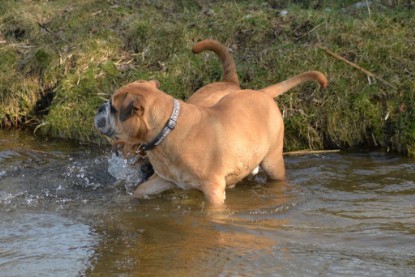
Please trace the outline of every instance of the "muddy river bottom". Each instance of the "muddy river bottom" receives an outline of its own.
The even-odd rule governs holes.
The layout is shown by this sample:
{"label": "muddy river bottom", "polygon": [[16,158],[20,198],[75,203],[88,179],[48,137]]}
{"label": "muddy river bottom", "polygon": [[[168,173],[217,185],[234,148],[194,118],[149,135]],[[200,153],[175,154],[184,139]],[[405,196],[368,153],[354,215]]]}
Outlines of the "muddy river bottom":
{"label": "muddy river bottom", "polygon": [[210,212],[204,207],[202,194],[196,191],[173,190],[147,200],[137,200],[130,197],[136,182],[140,177],[129,162],[113,156],[107,148],[98,149],[94,146],[81,146],[62,141],[40,139],[24,133],[0,131],[0,271],[3,276],[415,276],[415,159],[379,152],[343,153],[286,157],[287,183],[267,182],[261,179],[246,181],[227,191],[226,209],[222,212]]}

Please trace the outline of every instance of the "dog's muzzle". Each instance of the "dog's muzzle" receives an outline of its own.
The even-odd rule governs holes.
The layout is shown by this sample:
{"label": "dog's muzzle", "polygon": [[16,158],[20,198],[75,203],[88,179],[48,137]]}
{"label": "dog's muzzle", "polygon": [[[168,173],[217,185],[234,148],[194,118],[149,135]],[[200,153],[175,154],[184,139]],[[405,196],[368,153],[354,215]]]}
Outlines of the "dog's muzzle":
{"label": "dog's muzzle", "polygon": [[111,117],[110,112],[110,104],[109,102],[105,102],[104,104],[100,106],[97,113],[96,112],[94,123],[95,121],[95,127],[103,134],[109,137],[113,137],[115,133],[113,126]]}

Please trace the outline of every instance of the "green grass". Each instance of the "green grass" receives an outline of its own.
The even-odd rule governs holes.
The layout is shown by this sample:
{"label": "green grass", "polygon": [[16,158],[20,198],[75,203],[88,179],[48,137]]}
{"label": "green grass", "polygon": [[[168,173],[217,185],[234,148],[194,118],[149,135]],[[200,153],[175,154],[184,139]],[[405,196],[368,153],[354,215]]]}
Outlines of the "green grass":
{"label": "green grass", "polygon": [[[190,50],[194,43],[204,38],[214,38],[229,46],[235,58],[242,87],[256,89],[270,85],[307,70],[320,70],[329,77],[329,87],[323,91],[314,84],[303,85],[276,99],[285,116],[286,131],[285,150],[303,149],[379,147],[415,155],[415,56],[414,1],[394,1],[391,7],[386,0],[371,1],[370,9],[352,6],[357,1],[277,1],[104,1],[92,0],[20,1],[4,0],[0,8],[0,120],[3,127],[29,127],[47,135],[99,143],[106,141],[93,127],[93,117],[103,98],[107,98],[117,88],[135,79],[159,79],[163,91],[185,100],[194,91],[203,85],[220,79],[222,72],[217,58],[212,54],[193,55]],[[370,82],[364,73],[326,54],[318,45],[323,46],[359,65],[392,84],[394,89],[372,78]],[[286,16],[279,15],[282,10],[288,11]]]}

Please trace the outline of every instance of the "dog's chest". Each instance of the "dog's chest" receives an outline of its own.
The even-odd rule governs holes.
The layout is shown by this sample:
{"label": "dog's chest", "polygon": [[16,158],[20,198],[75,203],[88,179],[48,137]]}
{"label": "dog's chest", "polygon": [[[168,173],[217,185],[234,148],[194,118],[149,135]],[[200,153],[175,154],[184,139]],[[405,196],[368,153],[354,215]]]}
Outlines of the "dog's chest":
{"label": "dog's chest", "polygon": [[155,163],[153,166],[156,173],[158,175],[162,178],[171,182],[178,186],[180,188],[184,190],[192,189],[193,188],[197,188],[197,186],[194,178],[184,170],[180,167],[174,164]]}

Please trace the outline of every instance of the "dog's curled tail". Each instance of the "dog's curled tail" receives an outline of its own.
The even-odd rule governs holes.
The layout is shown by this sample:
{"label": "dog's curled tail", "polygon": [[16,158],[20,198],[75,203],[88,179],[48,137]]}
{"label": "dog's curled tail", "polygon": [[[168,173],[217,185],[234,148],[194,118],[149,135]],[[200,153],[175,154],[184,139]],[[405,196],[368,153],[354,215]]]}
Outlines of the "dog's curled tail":
{"label": "dog's curled tail", "polygon": [[317,81],[321,84],[319,85],[323,88],[326,88],[328,82],[325,76],[325,75],[318,71],[308,71],[295,76],[289,79],[274,85],[261,89],[259,90],[263,92],[264,92],[273,98],[274,98],[280,95],[294,87],[305,82],[310,81]]}
{"label": "dog's curled tail", "polygon": [[195,44],[192,48],[192,52],[197,54],[203,51],[208,50],[212,51],[218,55],[222,65],[224,73],[223,74],[223,81],[233,83],[239,86],[239,81],[236,70],[236,66],[234,60],[232,56],[224,45],[217,41],[212,39],[207,39],[199,42]]}

